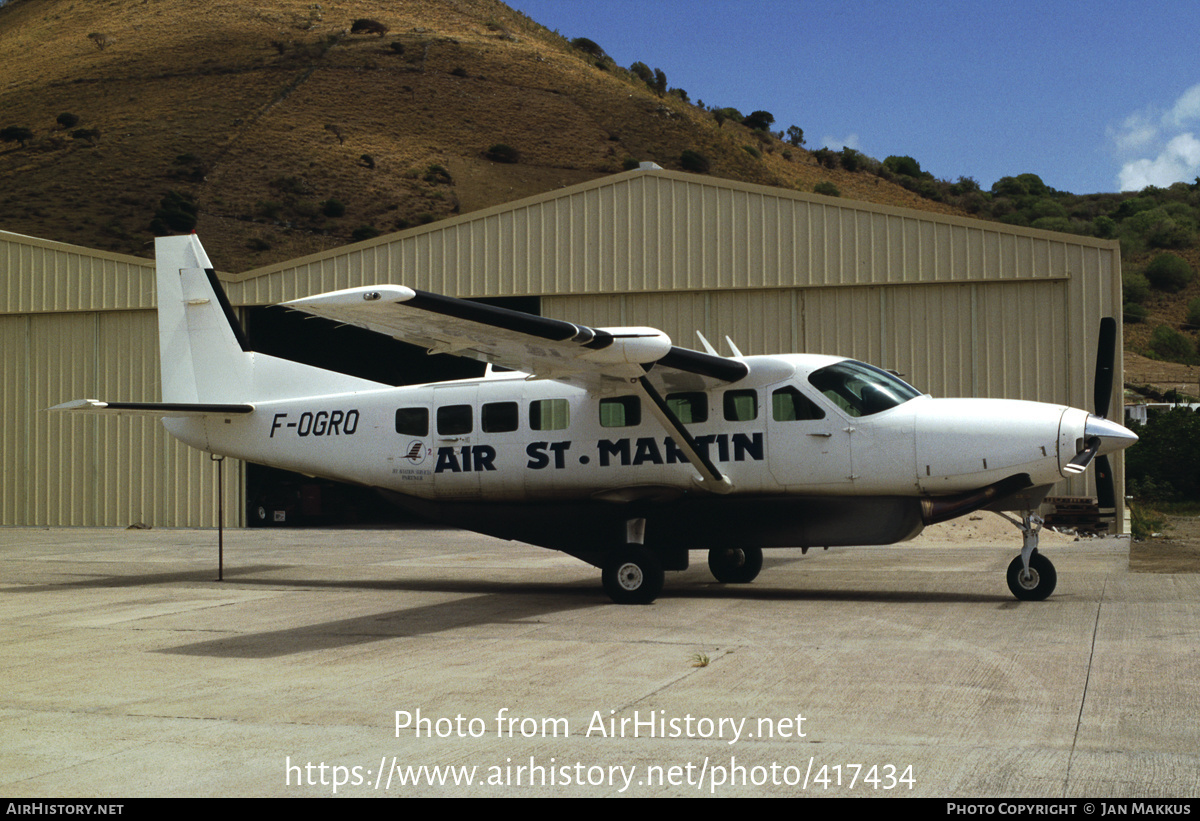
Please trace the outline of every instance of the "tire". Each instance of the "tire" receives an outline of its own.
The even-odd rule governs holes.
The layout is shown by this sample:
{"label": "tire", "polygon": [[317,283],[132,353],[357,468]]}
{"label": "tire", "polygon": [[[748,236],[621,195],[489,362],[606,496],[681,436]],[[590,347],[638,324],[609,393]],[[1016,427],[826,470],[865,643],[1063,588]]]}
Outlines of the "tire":
{"label": "tire", "polygon": [[1030,578],[1022,578],[1024,570],[1020,555],[1016,557],[1009,566],[1007,573],[1008,586],[1015,597],[1024,601],[1043,601],[1052,594],[1056,586],[1057,578],[1055,569],[1051,561],[1035,550],[1030,559]]}
{"label": "tire", "polygon": [[601,572],[604,589],[616,604],[649,604],[655,600],[663,588],[665,576],[661,563],[653,553],[642,545],[629,544],[614,551]]}
{"label": "tire", "polygon": [[761,548],[714,548],[709,551],[708,562],[710,570],[717,581],[724,583],[749,583],[757,577],[762,569],[763,555]]}

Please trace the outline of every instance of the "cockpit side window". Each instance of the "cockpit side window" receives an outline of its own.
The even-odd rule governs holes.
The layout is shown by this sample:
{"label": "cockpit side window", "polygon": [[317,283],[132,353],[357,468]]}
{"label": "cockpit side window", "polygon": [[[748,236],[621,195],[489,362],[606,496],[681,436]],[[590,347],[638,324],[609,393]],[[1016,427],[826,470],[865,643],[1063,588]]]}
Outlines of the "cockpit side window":
{"label": "cockpit side window", "polygon": [[824,418],[825,414],[815,403],[793,386],[788,386],[775,390],[772,394],[772,418],[776,421],[795,421],[816,420]]}
{"label": "cockpit side window", "polygon": [[853,417],[867,416],[893,408],[921,395],[919,391],[886,371],[861,362],[847,360],[818,370],[810,375],[809,382],[827,398],[847,414]]}

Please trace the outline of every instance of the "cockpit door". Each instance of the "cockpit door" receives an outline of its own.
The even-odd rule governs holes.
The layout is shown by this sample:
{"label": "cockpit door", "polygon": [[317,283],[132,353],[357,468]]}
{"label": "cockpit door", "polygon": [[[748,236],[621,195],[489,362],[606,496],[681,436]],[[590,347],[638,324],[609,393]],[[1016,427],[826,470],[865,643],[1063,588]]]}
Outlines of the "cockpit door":
{"label": "cockpit door", "polygon": [[851,427],[844,418],[825,406],[792,381],[769,386],[767,393],[767,445],[770,470],[776,480],[785,486],[818,489],[843,487],[851,482]]}

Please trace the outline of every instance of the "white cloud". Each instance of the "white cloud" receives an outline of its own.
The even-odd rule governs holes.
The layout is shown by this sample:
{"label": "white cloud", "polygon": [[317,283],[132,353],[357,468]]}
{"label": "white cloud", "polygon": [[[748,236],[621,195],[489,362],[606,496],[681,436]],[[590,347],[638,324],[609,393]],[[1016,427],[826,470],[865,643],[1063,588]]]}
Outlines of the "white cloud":
{"label": "white cloud", "polygon": [[1189,121],[1200,120],[1200,83],[1185,91],[1164,118],[1164,121],[1176,127],[1184,127]]}
{"label": "white cloud", "polygon": [[1183,133],[1171,139],[1160,153],[1154,159],[1139,159],[1125,164],[1118,175],[1119,191],[1138,191],[1149,185],[1162,187],[1200,175],[1200,140],[1191,133]]}
{"label": "white cloud", "polygon": [[1194,130],[1184,130],[1193,123],[1200,120],[1200,83],[1184,91],[1167,110],[1151,107],[1128,116],[1118,128],[1109,128],[1109,136],[1118,154],[1125,159],[1117,178],[1118,191],[1140,190],[1149,185],[1165,187],[1175,182],[1189,181],[1200,174],[1200,142]]}
{"label": "white cloud", "polygon": [[839,138],[827,136],[822,139],[821,145],[832,150],[840,150],[845,147],[853,149],[857,151],[861,151],[860,139],[859,135],[853,133],[843,138]]}
{"label": "white cloud", "polygon": [[1139,113],[1128,116],[1119,129],[1110,129],[1110,135],[1120,152],[1133,152],[1138,151],[1150,145],[1157,139],[1159,132],[1155,118]]}

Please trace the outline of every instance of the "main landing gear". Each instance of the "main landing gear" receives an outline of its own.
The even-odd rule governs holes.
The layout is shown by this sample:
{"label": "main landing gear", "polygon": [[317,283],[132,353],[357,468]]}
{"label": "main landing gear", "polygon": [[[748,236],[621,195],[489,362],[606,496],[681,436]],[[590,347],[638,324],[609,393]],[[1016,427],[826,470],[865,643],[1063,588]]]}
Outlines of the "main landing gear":
{"label": "main landing gear", "polygon": [[761,548],[714,548],[709,551],[708,562],[710,570],[717,581],[724,583],[748,583],[754,580],[762,569],[763,555]]}
{"label": "main landing gear", "polygon": [[[665,580],[664,559],[644,545],[645,519],[638,518],[626,521],[626,544],[610,551],[602,566],[602,580],[605,591],[616,604],[648,604],[654,601],[661,592]],[[762,569],[763,555],[761,548],[718,548],[710,550],[708,556],[709,567],[716,580],[723,583],[748,583],[754,580]],[[681,561],[671,564],[671,569],[687,569],[686,552]],[[675,560],[666,557],[669,563]]]}
{"label": "main landing gear", "polygon": [[1039,536],[1043,520],[1030,510],[1026,512],[1021,522],[1003,513],[998,513],[1023,531],[1023,547],[1021,552],[1010,564],[1007,571],[1007,582],[1011,591],[1018,599],[1026,601],[1041,601],[1050,596],[1056,587],[1057,577],[1055,569],[1051,561],[1039,553],[1037,549]]}

